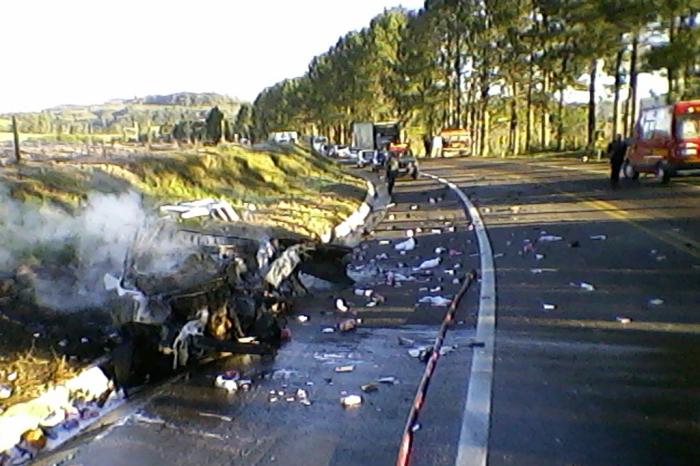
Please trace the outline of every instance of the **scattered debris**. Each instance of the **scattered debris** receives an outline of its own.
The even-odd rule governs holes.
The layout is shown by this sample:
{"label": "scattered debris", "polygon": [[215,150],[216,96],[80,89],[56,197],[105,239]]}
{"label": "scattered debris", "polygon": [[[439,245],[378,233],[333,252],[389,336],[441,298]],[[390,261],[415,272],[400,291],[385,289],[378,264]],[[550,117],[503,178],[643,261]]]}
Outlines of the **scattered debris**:
{"label": "scattered debris", "polygon": [[395,245],[395,250],[400,251],[412,251],[416,246],[416,242],[414,238],[410,236],[410,238],[402,242]]}
{"label": "scattered debris", "polygon": [[427,296],[420,298],[418,302],[422,304],[429,304],[432,306],[437,306],[442,307],[447,306],[451,303],[450,299],[440,296]]}
{"label": "scattered debris", "polygon": [[305,315],[298,315],[297,317],[297,321],[303,323],[308,322],[309,320],[309,316]]}
{"label": "scattered debris", "polygon": [[322,329],[322,333],[327,334],[335,333],[335,329],[330,327],[327,327]]}
{"label": "scattered debris", "polygon": [[600,234],[598,235],[594,235],[590,236],[590,239],[593,240],[599,241],[603,241],[607,239],[607,236],[604,234]]}
{"label": "scattered debris", "polygon": [[5,384],[0,384],[0,399],[6,399],[11,397],[13,393],[13,389],[11,385]]}
{"label": "scattered debris", "polygon": [[371,297],[374,292],[372,289],[362,289],[358,288],[353,291],[356,296],[360,296]]}
{"label": "scattered debris", "polygon": [[355,330],[360,323],[361,323],[361,319],[350,318],[350,319],[343,320],[343,321],[339,323],[337,327],[339,331],[344,332]]}
{"label": "scattered debris", "polygon": [[338,373],[345,373],[354,371],[355,367],[354,365],[344,365],[342,366],[338,366],[335,368],[335,372]]}
{"label": "scattered debris", "polygon": [[501,258],[505,256],[505,254],[503,253],[497,253],[493,255],[493,258]]}
{"label": "scattered debris", "polygon": [[336,309],[341,312],[348,312],[349,308],[343,298],[337,298],[336,301]]}
{"label": "scattered debris", "polygon": [[461,256],[463,253],[460,251],[454,249],[450,249],[448,255],[449,253],[449,256],[453,257],[457,256]]}
{"label": "scattered debris", "polygon": [[230,393],[234,392],[238,390],[238,382],[240,378],[240,374],[234,370],[230,370],[218,375],[215,379],[214,384],[217,388],[221,388],[226,390]]}
{"label": "scattered debris", "polygon": [[456,350],[458,348],[454,345],[449,345],[441,347],[439,352],[440,356],[444,356]]}
{"label": "scattered debris", "polygon": [[442,229],[438,228],[432,228],[431,231],[432,234],[442,234]]}
{"label": "scattered debris", "polygon": [[389,376],[387,377],[383,377],[378,379],[377,381],[378,383],[395,385],[399,383],[397,378],[393,376]]}
{"label": "scattered debris", "polygon": [[350,407],[359,406],[362,402],[362,397],[358,395],[347,395],[340,398],[341,405],[344,407]]}
{"label": "scattered debris", "polygon": [[226,422],[232,422],[234,418],[227,416],[221,415],[213,413],[203,412],[199,412],[198,414],[199,416],[212,418],[219,419]]}
{"label": "scattered debris", "polygon": [[533,268],[529,270],[531,271],[530,272],[534,274],[539,274],[547,272],[557,272],[557,269],[551,268]]}
{"label": "scattered debris", "polygon": [[414,267],[413,270],[415,271],[424,270],[436,267],[441,263],[441,258],[439,257],[435,257],[437,258],[427,260],[421,263],[418,267]]}
{"label": "scattered debris", "polygon": [[411,431],[414,433],[421,429],[421,424],[419,423],[414,423],[411,428]]}
{"label": "scattered debris", "polygon": [[541,260],[545,258],[545,255],[544,254],[540,254],[539,253],[535,254],[536,261],[537,260]]}
{"label": "scattered debris", "polygon": [[585,282],[581,282],[579,285],[580,288],[586,291],[594,291],[595,289],[595,287],[591,284]]}
{"label": "scattered debris", "polygon": [[369,393],[378,391],[378,388],[376,384],[372,383],[368,383],[361,386],[362,391],[366,393]]}
{"label": "scattered debris", "polygon": [[543,306],[544,310],[554,310],[558,307],[554,304],[552,304],[544,303]]}
{"label": "scattered debris", "polygon": [[442,254],[446,252],[447,252],[447,248],[443,247],[436,247],[434,251],[435,254]]}
{"label": "scattered debris", "polygon": [[398,339],[398,344],[401,346],[411,346],[415,344],[415,341],[411,339],[404,337],[399,336]]}
{"label": "scattered debris", "polygon": [[655,299],[651,299],[649,302],[650,305],[655,305],[655,306],[664,304],[664,300],[657,298],[653,298]]}
{"label": "scattered debris", "polygon": [[210,216],[228,222],[236,222],[241,220],[241,218],[228,202],[224,200],[215,200],[211,198],[208,198],[199,200],[179,203],[174,205],[165,205],[160,207],[161,212],[168,212],[177,213],[183,219],[187,219],[205,216]]}
{"label": "scattered debris", "polygon": [[619,323],[624,324],[628,324],[632,322],[632,319],[628,317],[626,317],[618,316],[616,319]]}
{"label": "scattered debris", "polygon": [[414,204],[410,206],[410,210],[415,211],[419,209],[419,206],[415,204]]}
{"label": "scattered debris", "polygon": [[553,235],[545,234],[541,236],[538,239],[539,242],[554,242],[563,240],[563,238],[559,236]]}

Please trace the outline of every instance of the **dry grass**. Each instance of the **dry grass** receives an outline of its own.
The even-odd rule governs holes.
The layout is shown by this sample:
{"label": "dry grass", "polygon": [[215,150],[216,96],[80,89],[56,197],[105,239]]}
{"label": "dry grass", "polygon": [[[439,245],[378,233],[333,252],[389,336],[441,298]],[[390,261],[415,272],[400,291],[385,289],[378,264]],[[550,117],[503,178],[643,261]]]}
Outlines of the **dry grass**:
{"label": "dry grass", "polygon": [[[0,382],[10,384],[13,388],[12,396],[2,401],[3,405],[8,406],[33,399],[45,392],[47,388],[62,383],[75,376],[81,368],[76,364],[69,363],[64,356],[60,356],[54,353],[46,354],[39,354],[33,347],[21,353],[0,356]],[[10,374],[16,375],[16,379],[8,381]]]}

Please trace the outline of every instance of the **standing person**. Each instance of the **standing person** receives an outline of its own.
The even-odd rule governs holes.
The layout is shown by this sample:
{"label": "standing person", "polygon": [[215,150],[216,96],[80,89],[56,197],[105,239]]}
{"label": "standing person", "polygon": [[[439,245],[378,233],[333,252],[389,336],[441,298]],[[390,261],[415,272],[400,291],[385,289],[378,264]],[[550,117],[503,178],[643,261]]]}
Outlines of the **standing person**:
{"label": "standing person", "polygon": [[399,170],[399,163],[395,154],[389,153],[388,158],[386,162],[386,175],[388,186],[388,190],[390,197],[393,193],[393,190],[396,178],[397,178]]}
{"label": "standing person", "polygon": [[610,158],[611,171],[610,178],[611,187],[614,189],[618,188],[619,184],[619,175],[624,159],[627,147],[627,145],[622,138],[621,134],[617,134],[612,142],[608,146],[607,151]]}

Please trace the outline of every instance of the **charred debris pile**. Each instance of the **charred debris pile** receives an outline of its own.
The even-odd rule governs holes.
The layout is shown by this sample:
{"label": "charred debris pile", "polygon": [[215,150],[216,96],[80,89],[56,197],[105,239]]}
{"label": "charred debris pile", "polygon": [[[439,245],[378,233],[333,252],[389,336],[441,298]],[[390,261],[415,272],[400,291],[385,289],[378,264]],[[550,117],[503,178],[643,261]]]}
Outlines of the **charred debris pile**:
{"label": "charred debris pile", "polygon": [[[179,229],[174,233],[197,247],[175,268],[165,273],[146,273],[140,270],[140,263],[149,259],[141,254],[127,253],[121,276],[104,275],[104,288],[111,292],[110,307],[115,322],[120,329],[121,343],[115,350],[109,370],[117,383],[124,387],[140,384],[150,376],[167,374],[214,353],[272,354],[289,333],[286,327],[286,314],[291,308],[294,296],[306,294],[308,283],[346,286],[353,282],[346,274],[347,255],[352,251],[344,246],[331,245],[289,234],[273,236],[268,229],[248,226],[226,226],[213,231]],[[135,250],[147,252],[147,245],[137,244]],[[149,240],[158,242],[158,235]]]}

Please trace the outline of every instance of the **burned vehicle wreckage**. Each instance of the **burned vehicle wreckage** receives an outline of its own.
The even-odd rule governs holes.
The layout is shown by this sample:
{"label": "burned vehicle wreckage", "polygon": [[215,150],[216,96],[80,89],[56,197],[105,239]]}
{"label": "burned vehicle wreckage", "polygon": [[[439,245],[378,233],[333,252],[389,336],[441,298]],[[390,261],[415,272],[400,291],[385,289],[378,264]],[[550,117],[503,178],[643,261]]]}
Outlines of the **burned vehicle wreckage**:
{"label": "burned vehicle wreckage", "polygon": [[[270,234],[270,230],[249,226],[229,226],[210,232],[174,228],[169,225],[150,235],[139,235],[124,261],[124,269],[120,277],[104,275],[104,287],[111,292],[111,313],[120,333],[121,344],[114,350],[112,360],[107,368],[118,385],[125,389],[171,373],[217,353],[273,354],[287,336],[286,317],[292,306],[294,297],[306,294],[308,285],[347,286],[353,283],[346,273],[346,256],[351,252],[350,248],[314,241],[286,233]],[[182,260],[166,271],[142,271],[141,264],[149,261],[149,245],[156,244],[164,233],[163,229],[191,247],[188,252],[179,254]]]}

